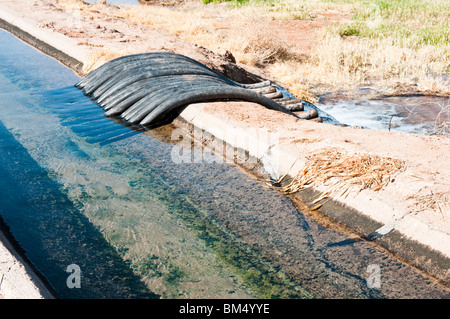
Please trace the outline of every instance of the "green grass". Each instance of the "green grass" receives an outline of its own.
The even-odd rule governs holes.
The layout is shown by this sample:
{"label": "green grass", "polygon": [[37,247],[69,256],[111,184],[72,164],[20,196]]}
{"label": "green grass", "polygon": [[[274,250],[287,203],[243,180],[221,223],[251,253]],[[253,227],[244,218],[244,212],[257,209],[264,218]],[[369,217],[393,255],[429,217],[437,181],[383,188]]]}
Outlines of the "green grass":
{"label": "green grass", "polygon": [[354,6],[354,15],[351,22],[340,27],[338,31],[341,36],[345,37],[351,35],[376,39],[381,38],[391,37],[398,40],[402,40],[406,45],[411,47],[424,45],[445,46],[450,44],[450,1],[435,1],[413,0],[396,1],[392,0],[353,1],[336,0],[327,2],[336,3],[352,3]]}
{"label": "green grass", "polygon": [[[347,86],[367,85],[366,83],[376,83],[381,88],[407,87],[416,90],[448,95],[450,91],[447,77],[440,77],[439,74],[450,74],[450,0],[328,0],[306,1],[301,0],[269,1],[248,0],[244,5],[270,6],[272,11],[284,10],[291,13],[292,20],[299,11],[303,17],[309,13],[313,20],[323,11],[332,10],[346,14],[350,18],[329,26],[321,33],[318,50],[312,53],[311,63],[295,68],[307,75],[304,79],[309,82],[305,87],[317,87],[318,82],[331,89],[337,82]],[[339,37],[342,41],[332,40],[333,37]],[[324,80],[326,73],[329,80]],[[346,41],[350,36],[352,41]],[[354,67],[355,63],[361,67]]]}
{"label": "green grass", "polygon": [[[312,19],[316,17],[307,12],[316,9],[321,9],[325,5],[338,9],[351,4],[354,14],[352,21],[345,25],[339,27],[337,31],[343,37],[353,36],[373,38],[392,37],[396,39],[404,39],[407,44],[411,46],[430,45],[441,46],[450,44],[450,1],[444,0],[427,1],[423,0],[330,0],[307,1],[303,0],[296,1],[290,0],[286,1],[274,0],[201,0],[205,3],[212,3],[227,2],[233,5],[253,5],[273,7],[277,10],[293,11],[292,19]],[[306,10],[301,12],[297,9],[302,8]]]}

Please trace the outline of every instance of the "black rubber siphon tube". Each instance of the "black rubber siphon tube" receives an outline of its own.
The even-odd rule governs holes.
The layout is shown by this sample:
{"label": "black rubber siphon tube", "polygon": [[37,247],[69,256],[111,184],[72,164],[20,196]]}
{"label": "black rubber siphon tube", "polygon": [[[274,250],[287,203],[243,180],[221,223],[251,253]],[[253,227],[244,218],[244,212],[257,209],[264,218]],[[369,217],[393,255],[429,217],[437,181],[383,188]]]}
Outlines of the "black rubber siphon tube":
{"label": "black rubber siphon tube", "polygon": [[142,81],[148,81],[148,87],[156,85],[160,82],[166,81],[170,77],[175,77],[180,79],[189,77],[194,79],[197,76],[206,76],[213,81],[218,80],[227,83],[227,82],[209,75],[200,70],[192,70],[190,74],[188,70],[164,70],[163,72],[157,73],[157,76],[153,76],[156,72],[148,71],[131,75],[119,81],[109,89],[105,91],[100,95],[95,92],[92,97],[94,100],[96,99],[98,103],[102,103],[106,99],[112,95],[122,92],[123,90],[137,82]]}
{"label": "black rubber siphon tube", "polygon": [[169,65],[173,63],[183,63],[188,67],[199,67],[210,72],[216,76],[232,82],[235,84],[245,88],[257,88],[271,85],[272,81],[265,81],[252,84],[242,84],[231,80],[216,71],[197,61],[183,55],[174,53],[160,52],[154,52],[150,53],[138,54],[117,58],[106,63],[90,73],[78,83],[75,86],[82,90],[87,96],[97,87],[101,85],[111,77],[128,69],[143,66],[154,65],[156,70],[159,67]]}
{"label": "black rubber siphon tube", "polygon": [[172,63],[164,65],[144,65],[137,68],[133,68],[124,70],[119,73],[112,74],[107,80],[100,85],[91,86],[85,90],[86,95],[91,95],[95,98],[101,95],[114,86],[123,86],[123,81],[128,82],[132,80],[134,76],[140,75],[140,77],[145,76],[146,78],[150,78],[168,75],[194,74],[194,73],[215,76],[215,74],[208,70],[201,67],[177,63]]}
{"label": "black rubber siphon tube", "polygon": [[272,81],[264,81],[252,84],[242,84],[227,78],[216,71],[195,60],[180,54],[163,52],[152,52],[121,57],[106,63],[89,74],[75,85],[102,107],[106,116],[118,116],[126,122],[146,126],[156,125],[180,113],[188,104],[211,101],[232,100],[242,100],[257,103],[267,108],[275,110],[303,119],[317,116],[317,110],[295,113],[291,112],[303,110],[303,101],[283,98],[283,94],[274,87]]}
{"label": "black rubber siphon tube", "polygon": [[214,88],[218,88],[223,87],[223,85],[217,84],[212,84],[209,82],[200,82],[191,85],[177,88],[173,88],[168,90],[161,95],[155,98],[149,98],[147,97],[141,100],[140,102],[133,105],[133,111],[129,112],[123,116],[124,120],[133,123],[138,123],[146,116],[152,111],[160,105],[172,99],[174,95],[191,94],[197,90],[204,90],[205,87]]}
{"label": "black rubber siphon tube", "polygon": [[[215,78],[196,76],[194,82],[191,80],[187,80],[183,77],[177,76],[179,77],[165,77],[152,85],[150,83],[144,88],[141,86],[134,86],[125,88],[122,94],[128,98],[122,100],[107,110],[106,116],[116,115],[124,111],[128,108],[131,107],[140,100],[145,97],[148,99],[163,94],[167,95],[171,89],[170,94],[176,94],[176,90],[199,82],[213,84],[217,83],[223,85],[228,85]],[[144,84],[146,81],[143,81]]]}
{"label": "black rubber siphon tube", "polygon": [[173,96],[170,99],[159,105],[140,122],[141,125],[149,125],[158,123],[163,115],[177,110],[177,109],[188,105],[194,103],[218,100],[224,100],[235,99],[258,103],[268,108],[280,111],[298,118],[298,116],[293,113],[272,100],[258,93],[242,88],[230,86],[226,86],[222,87],[202,87],[197,90],[191,91],[186,93]]}
{"label": "black rubber siphon tube", "polygon": [[86,86],[90,85],[92,83],[97,83],[102,81],[102,77],[105,76],[108,78],[112,75],[107,71],[117,72],[124,68],[129,63],[137,61],[141,61],[148,64],[151,60],[155,60],[160,59],[159,63],[161,64],[174,62],[172,61],[177,60],[181,60],[196,64],[199,64],[199,62],[180,54],[173,53],[167,52],[152,52],[148,53],[135,54],[119,57],[108,62],[99,67],[87,75],[74,86],[81,89]]}

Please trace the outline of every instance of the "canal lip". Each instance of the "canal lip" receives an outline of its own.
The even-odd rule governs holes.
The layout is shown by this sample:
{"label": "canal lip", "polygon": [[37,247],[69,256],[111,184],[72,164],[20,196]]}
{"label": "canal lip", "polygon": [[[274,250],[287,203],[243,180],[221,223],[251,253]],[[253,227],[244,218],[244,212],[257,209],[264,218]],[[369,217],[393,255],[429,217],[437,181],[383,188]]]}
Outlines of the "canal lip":
{"label": "canal lip", "polygon": [[82,75],[82,69],[83,65],[82,61],[86,58],[87,50],[82,49],[75,41],[59,33],[39,28],[34,21],[29,20],[10,9],[0,4],[0,28],[4,29],[23,41],[34,47],[44,53],[54,58],[74,71],[78,75]]}
{"label": "canal lip", "polygon": [[[387,234],[375,240],[379,244],[414,266],[425,271],[445,284],[449,285],[448,265],[450,256],[449,245],[450,240],[449,232],[439,227],[441,217],[435,213],[435,218],[427,225],[428,220],[419,219],[416,214],[406,214],[407,203],[397,200],[396,195],[403,194],[402,187],[410,187],[412,182],[416,188],[429,187],[428,183],[410,177],[415,171],[404,173],[392,183],[387,191],[381,192],[365,191],[352,198],[331,200],[320,209],[321,213],[347,226],[365,238],[381,228],[398,220],[393,229]],[[273,124],[277,118],[284,128],[286,122],[297,125],[299,129],[294,131],[282,130],[279,136],[284,142],[274,145],[262,145],[262,151],[253,154],[271,174],[273,179],[284,175],[292,179],[305,163],[306,157],[316,146],[337,145],[344,148],[362,149],[377,139],[381,143],[388,137],[404,140],[410,145],[416,141],[428,139],[431,146],[438,146],[440,142],[444,144],[444,148],[449,145],[448,139],[434,139],[430,137],[373,131],[368,132],[352,128],[339,127],[307,121],[298,121],[248,103],[231,102],[243,109],[250,109],[243,118],[252,117],[252,112],[267,114]],[[28,20],[8,8],[0,5],[0,27],[12,33],[17,37],[56,59],[79,74],[82,73],[83,60],[88,50],[82,49],[71,39],[55,32],[39,28],[33,21]],[[189,105],[178,117],[178,121],[189,123],[236,148],[243,148],[247,146],[239,144],[239,138],[246,136],[249,140],[256,137],[251,135],[256,131],[245,122],[232,117],[226,104],[214,103]],[[275,159],[267,155],[264,149],[276,151],[282,160],[274,163]],[[309,203],[315,195],[304,192],[295,195]],[[309,143],[325,132],[329,132],[327,136],[317,143]],[[440,174],[444,182],[449,180],[448,171],[444,170]],[[302,139],[308,142],[295,144],[290,143],[291,139]],[[256,123],[256,128],[265,128],[265,122]],[[410,252],[421,250],[420,257]],[[342,206],[339,210],[332,209],[333,205]],[[371,136],[367,140],[363,135]],[[219,131],[217,123],[221,123]],[[332,134],[340,130],[339,134]],[[319,187],[316,192],[322,191]]]}

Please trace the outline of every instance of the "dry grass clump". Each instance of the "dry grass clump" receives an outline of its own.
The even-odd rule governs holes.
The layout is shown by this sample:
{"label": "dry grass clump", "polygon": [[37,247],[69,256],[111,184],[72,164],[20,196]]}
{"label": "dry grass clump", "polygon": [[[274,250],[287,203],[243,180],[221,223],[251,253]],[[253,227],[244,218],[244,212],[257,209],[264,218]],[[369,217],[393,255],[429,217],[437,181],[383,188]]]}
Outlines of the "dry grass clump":
{"label": "dry grass clump", "polygon": [[424,211],[438,211],[444,218],[450,214],[450,206],[449,195],[445,193],[432,193],[428,194],[411,196],[406,199],[413,200],[414,203],[411,206],[412,212],[416,213]]}
{"label": "dry grass clump", "polygon": [[[290,63],[298,65],[305,58],[295,53],[289,45],[284,42],[269,24],[274,17],[286,18],[305,9],[295,6],[282,10],[276,10],[260,5],[240,7],[232,7],[221,4],[209,5],[205,6],[198,2],[188,2],[183,5],[174,8],[156,7],[149,7],[121,6],[117,15],[134,23],[168,31],[172,35],[177,36],[186,41],[198,44],[214,51],[224,48],[232,52],[238,63],[267,68],[273,64]],[[296,97],[311,102],[316,102],[315,97],[309,93],[299,74],[286,69],[283,73],[272,73],[275,80],[280,82],[284,86]]]}
{"label": "dry grass clump", "polygon": [[427,133],[428,135],[437,136],[450,137],[450,121],[446,121],[442,123],[437,125],[431,130],[430,129]]}
{"label": "dry grass clump", "polygon": [[448,62],[447,48],[425,45],[413,49],[393,39],[362,39],[354,40],[344,39],[338,35],[323,33],[322,39],[309,58],[301,62],[282,61],[267,67],[272,74],[277,74],[285,80],[292,82],[308,91],[319,94],[332,90],[349,90],[361,86],[374,86],[382,93],[390,94],[402,88],[431,93],[438,93],[442,95],[450,95],[450,78],[441,75],[448,67]]}
{"label": "dry grass clump", "polygon": [[304,167],[290,183],[282,189],[287,193],[293,193],[313,186],[324,185],[329,189],[321,195],[314,203],[326,197],[337,196],[347,196],[351,190],[359,192],[365,189],[370,189],[377,191],[381,189],[391,181],[391,176],[403,169],[404,164],[401,160],[368,154],[361,154],[349,152],[341,149],[332,148],[320,151],[309,157]]}
{"label": "dry grass clump", "polygon": [[179,36],[184,40],[204,46],[214,51],[219,48],[225,48],[233,52],[238,62],[260,66],[264,64],[291,58],[293,54],[288,45],[280,40],[278,36],[269,26],[267,20],[251,11],[245,11],[241,9],[222,6],[206,6],[199,3],[189,3],[175,8],[122,6],[117,15],[138,24],[149,26],[166,30],[172,35]]}
{"label": "dry grass clump", "polygon": [[278,61],[285,61],[295,59],[295,55],[288,44],[279,39],[278,35],[270,28],[268,24],[260,21],[254,23],[250,22],[237,36],[234,40],[229,42],[232,50],[243,53],[240,58],[240,62],[256,66],[261,66]]}
{"label": "dry grass clump", "polygon": [[127,55],[139,53],[143,52],[127,51],[123,51],[104,49],[102,48],[88,53],[84,61],[82,72],[86,74],[99,67],[105,63],[116,58]]}
{"label": "dry grass clump", "polygon": [[427,132],[428,135],[437,136],[450,137],[450,97],[449,99],[449,103],[447,104],[439,104],[441,110],[438,114],[435,120],[435,124],[434,127]]}

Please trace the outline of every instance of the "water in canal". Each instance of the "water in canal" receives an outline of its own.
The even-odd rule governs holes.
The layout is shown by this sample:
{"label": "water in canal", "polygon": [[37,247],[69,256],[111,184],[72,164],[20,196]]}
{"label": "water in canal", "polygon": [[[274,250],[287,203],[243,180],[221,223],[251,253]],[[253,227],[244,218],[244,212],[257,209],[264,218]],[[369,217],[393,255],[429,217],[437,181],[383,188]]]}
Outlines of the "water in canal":
{"label": "water in canal", "polygon": [[[170,126],[145,134],[133,131],[104,117],[101,110],[73,86],[79,79],[70,70],[18,40],[8,33],[0,31],[0,214],[34,266],[39,269],[61,298],[437,298],[448,297],[448,291],[414,269],[399,262],[369,242],[352,239],[334,230],[322,226],[300,212],[290,200],[250,176],[237,166],[220,162],[182,163],[173,160],[173,145],[170,141]],[[70,280],[74,265],[82,272],[77,286]]]}

